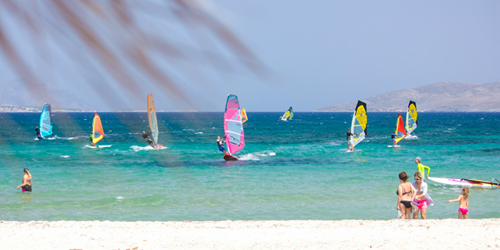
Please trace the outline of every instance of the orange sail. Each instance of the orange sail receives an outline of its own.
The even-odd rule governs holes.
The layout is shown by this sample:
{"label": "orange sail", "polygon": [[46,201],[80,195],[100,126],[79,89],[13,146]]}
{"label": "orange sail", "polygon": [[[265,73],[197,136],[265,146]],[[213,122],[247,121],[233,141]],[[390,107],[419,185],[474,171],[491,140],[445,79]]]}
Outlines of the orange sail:
{"label": "orange sail", "polygon": [[405,127],[403,121],[401,114],[398,114],[398,118],[396,126],[396,132],[395,130],[396,139],[395,137],[396,143],[397,143],[405,137],[406,135]]}
{"label": "orange sail", "polygon": [[100,117],[97,113],[95,113],[93,121],[92,137],[92,141],[93,145],[94,145],[102,139],[103,139],[105,135],[104,134]]}

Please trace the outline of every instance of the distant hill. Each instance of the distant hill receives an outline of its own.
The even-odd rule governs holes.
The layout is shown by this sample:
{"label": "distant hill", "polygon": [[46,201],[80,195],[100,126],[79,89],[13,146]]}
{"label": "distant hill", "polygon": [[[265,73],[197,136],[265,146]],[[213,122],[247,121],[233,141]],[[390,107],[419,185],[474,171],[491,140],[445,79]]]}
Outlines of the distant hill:
{"label": "distant hill", "polygon": [[[19,111],[10,111],[11,112],[30,112],[29,110],[38,108],[41,109],[45,103],[50,103],[53,111],[57,111],[58,109],[65,110],[93,110],[93,107],[92,107],[69,91],[54,88],[48,85],[40,85],[36,91],[27,91],[24,86],[20,81],[13,81],[5,82],[0,82],[0,105],[5,106],[3,110],[13,109],[19,108]],[[4,112],[10,112],[8,111],[1,111]],[[34,93],[37,96],[33,96]]]}
{"label": "distant hill", "polygon": [[[367,108],[369,112],[402,112],[406,110],[409,100],[415,101],[419,111],[434,112],[477,112],[481,111],[490,112],[500,112],[500,82],[483,84],[462,83],[452,82],[440,82],[413,88],[407,88],[381,94],[361,100],[367,103]],[[325,112],[353,112],[357,101],[356,99],[351,102],[340,103],[321,108],[314,111]]]}

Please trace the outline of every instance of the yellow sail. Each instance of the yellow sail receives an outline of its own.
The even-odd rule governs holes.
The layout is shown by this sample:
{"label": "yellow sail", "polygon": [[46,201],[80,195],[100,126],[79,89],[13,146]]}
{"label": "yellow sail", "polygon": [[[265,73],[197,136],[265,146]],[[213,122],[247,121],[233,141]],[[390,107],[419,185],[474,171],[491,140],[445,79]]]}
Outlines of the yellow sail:
{"label": "yellow sail", "polygon": [[241,109],[242,123],[245,123],[248,119],[246,112],[244,108]]}

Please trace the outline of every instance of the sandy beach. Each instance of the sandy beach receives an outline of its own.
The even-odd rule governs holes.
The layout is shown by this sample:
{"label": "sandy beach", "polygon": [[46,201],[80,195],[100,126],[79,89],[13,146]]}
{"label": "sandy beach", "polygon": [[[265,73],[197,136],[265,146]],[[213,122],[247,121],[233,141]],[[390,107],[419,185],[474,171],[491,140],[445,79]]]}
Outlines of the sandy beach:
{"label": "sandy beach", "polygon": [[398,220],[381,221],[365,220],[319,221],[234,221],[136,222],[84,221],[32,221],[28,222],[0,221],[0,249],[367,249],[371,248],[388,249],[479,249],[500,248],[500,219],[486,219],[468,220],[446,219],[444,220],[412,220],[408,221]]}

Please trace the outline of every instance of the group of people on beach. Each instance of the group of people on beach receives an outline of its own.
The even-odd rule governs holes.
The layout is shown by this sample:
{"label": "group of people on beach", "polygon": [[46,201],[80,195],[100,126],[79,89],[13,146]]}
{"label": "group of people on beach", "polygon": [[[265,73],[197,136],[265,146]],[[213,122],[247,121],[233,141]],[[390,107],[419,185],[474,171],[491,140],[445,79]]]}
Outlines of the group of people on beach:
{"label": "group of people on beach", "polygon": [[[415,182],[411,183],[408,182],[408,176],[406,172],[399,173],[399,178],[400,184],[396,193],[398,196],[397,207],[399,219],[411,219],[411,215],[413,214],[413,219],[418,219],[419,210],[421,219],[426,219],[426,213],[428,206],[433,206],[434,202],[428,193],[428,186],[426,182],[424,182],[425,170],[427,168],[427,176],[429,178],[430,168],[421,164],[421,158],[416,156],[415,161],[417,165],[417,170],[414,175]],[[468,212],[469,204],[468,199],[470,191],[469,187],[462,187],[461,194],[456,200],[450,200],[447,202],[459,202],[458,219],[465,219],[469,216]]]}

